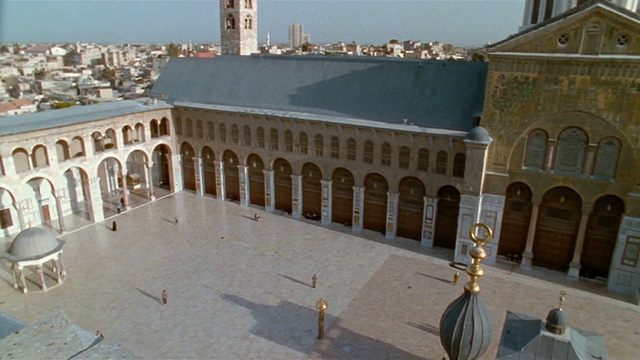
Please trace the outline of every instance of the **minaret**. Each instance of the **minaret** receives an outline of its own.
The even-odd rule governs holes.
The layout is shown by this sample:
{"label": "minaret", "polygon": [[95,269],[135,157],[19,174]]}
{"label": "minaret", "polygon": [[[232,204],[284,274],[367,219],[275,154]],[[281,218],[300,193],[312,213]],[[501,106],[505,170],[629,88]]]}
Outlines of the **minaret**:
{"label": "minaret", "polygon": [[258,52],[257,23],[257,0],[220,0],[221,53],[224,55],[248,55]]}

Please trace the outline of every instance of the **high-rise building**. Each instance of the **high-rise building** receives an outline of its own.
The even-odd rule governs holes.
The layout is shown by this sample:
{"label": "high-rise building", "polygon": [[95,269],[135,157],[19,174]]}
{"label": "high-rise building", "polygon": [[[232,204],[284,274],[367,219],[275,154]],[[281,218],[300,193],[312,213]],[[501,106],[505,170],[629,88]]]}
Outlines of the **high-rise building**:
{"label": "high-rise building", "polygon": [[258,35],[257,8],[257,0],[220,0],[220,19],[221,53],[224,55],[248,55],[258,52]]}
{"label": "high-rise building", "polygon": [[293,48],[295,48],[299,47],[304,43],[305,39],[305,37],[303,25],[294,23],[289,26],[289,46]]}

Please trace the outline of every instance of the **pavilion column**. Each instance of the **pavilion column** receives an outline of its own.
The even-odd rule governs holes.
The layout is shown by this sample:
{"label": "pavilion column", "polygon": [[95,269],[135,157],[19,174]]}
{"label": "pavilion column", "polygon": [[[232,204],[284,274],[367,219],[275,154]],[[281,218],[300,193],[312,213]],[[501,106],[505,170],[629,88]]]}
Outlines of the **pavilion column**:
{"label": "pavilion column", "polygon": [[61,250],[58,254],[58,261],[59,271],[61,275],[63,280],[66,278],[66,270],[63,263],[62,255],[63,251]]}
{"label": "pavilion column", "polygon": [[148,163],[145,163],[145,167],[146,179],[145,184],[147,188],[148,192],[148,198],[152,201],[156,200],[153,191],[152,169],[153,164],[152,162]]}
{"label": "pavilion column", "polygon": [[218,198],[219,200],[224,201],[226,198],[226,191],[224,171],[224,162],[219,161],[215,160],[214,163],[216,174],[216,183]]}
{"label": "pavilion column", "polygon": [[581,220],[575,246],[572,260],[569,265],[569,268],[567,276],[568,278],[577,279],[579,278],[580,264],[581,256],[583,248],[587,225],[588,225],[589,217],[593,209],[593,206],[584,205],[582,208],[582,213]]}
{"label": "pavilion column", "polygon": [[394,193],[388,192],[387,212],[386,221],[386,228],[385,237],[388,239],[394,239],[396,235],[397,227],[398,201],[399,197],[399,193]]}
{"label": "pavilion column", "polygon": [[535,196],[535,194],[532,198],[532,209],[525,250],[522,255],[521,268],[528,269],[532,269],[532,263],[533,255],[532,251],[535,238],[535,232],[537,227],[537,223],[539,210],[542,200],[541,196]]}
{"label": "pavilion column", "polygon": [[62,191],[57,191],[57,193],[55,197],[54,197],[56,204],[56,209],[58,214],[58,218],[60,230],[60,233],[64,233],[65,231],[64,214],[62,206],[62,199],[64,192]]}
{"label": "pavilion column", "polygon": [[247,207],[250,203],[250,185],[248,179],[249,167],[244,165],[239,165],[238,168],[239,176],[240,198],[240,205]]}
{"label": "pavilion column", "polygon": [[27,293],[28,291],[24,274],[24,269],[23,267],[19,265],[18,268],[20,272],[20,276],[22,284],[23,293]]}
{"label": "pavilion column", "polygon": [[37,270],[39,273],[41,281],[41,289],[44,291],[48,290],[47,289],[44,276],[44,270],[43,265],[38,265],[37,268]]}
{"label": "pavilion column", "polygon": [[203,159],[198,157],[193,157],[195,177],[196,189],[196,194],[200,196],[204,196],[204,190],[203,181],[204,177],[203,168]]}
{"label": "pavilion column", "polygon": [[17,269],[18,267],[16,263],[12,263],[11,267],[12,271],[13,280],[14,282],[14,286],[13,284],[14,289],[18,289],[18,274],[17,276],[18,269]]}
{"label": "pavilion column", "polygon": [[322,192],[322,201],[321,222],[323,225],[327,225],[331,224],[332,220],[332,180],[321,180]]}
{"label": "pavilion column", "polygon": [[12,204],[18,216],[19,223],[20,229],[21,231],[25,229],[25,223],[23,211],[21,206],[20,206],[15,202],[12,203]]}
{"label": "pavilion column", "polygon": [[57,283],[61,283],[61,277],[60,270],[57,263],[56,259],[51,259],[54,271],[56,274],[56,279]]}
{"label": "pavilion column", "polygon": [[269,212],[273,212],[275,209],[275,187],[274,178],[275,170],[267,170],[263,170],[264,175],[265,193],[265,211]]}
{"label": "pavilion column", "polygon": [[437,197],[424,196],[423,219],[422,225],[422,229],[421,246],[431,248],[433,247],[433,243],[435,231],[435,223],[437,207],[438,199]]}
{"label": "pavilion column", "polygon": [[302,214],[302,206],[303,198],[302,183],[303,175],[291,175],[292,181],[292,216],[297,219],[301,218]]}
{"label": "pavilion column", "polygon": [[86,185],[89,209],[89,213],[92,221],[95,223],[104,220],[103,201],[101,196],[100,181],[100,177],[95,177],[87,179]]}
{"label": "pavilion column", "polygon": [[359,232],[363,230],[364,203],[364,196],[365,186],[353,186],[353,201],[352,224],[352,232]]}

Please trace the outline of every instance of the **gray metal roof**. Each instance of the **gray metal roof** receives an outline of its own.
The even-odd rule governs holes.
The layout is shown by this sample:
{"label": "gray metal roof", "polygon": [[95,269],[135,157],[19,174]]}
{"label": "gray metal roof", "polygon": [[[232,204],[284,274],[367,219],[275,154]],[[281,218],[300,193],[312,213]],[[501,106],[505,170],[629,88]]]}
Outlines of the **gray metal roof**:
{"label": "gray metal roof", "polygon": [[482,113],[488,64],[483,62],[465,62],[352,57],[265,56],[222,56],[210,59],[192,58],[172,58],[164,67],[150,94],[173,104],[177,102],[205,104],[273,111],[333,116],[371,120],[395,124],[412,123],[416,126],[467,131],[476,126],[475,118]]}
{"label": "gray metal roof", "polygon": [[155,104],[147,99],[137,99],[83,106],[75,106],[63,109],[4,117],[0,117],[0,136],[53,128],[88,122],[136,113],[160,109],[173,108],[165,102],[159,101]]}

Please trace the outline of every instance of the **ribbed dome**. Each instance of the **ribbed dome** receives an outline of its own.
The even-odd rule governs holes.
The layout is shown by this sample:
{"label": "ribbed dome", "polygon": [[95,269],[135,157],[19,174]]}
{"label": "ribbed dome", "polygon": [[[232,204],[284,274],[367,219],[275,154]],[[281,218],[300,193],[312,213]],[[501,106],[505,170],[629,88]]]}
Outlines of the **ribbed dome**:
{"label": "ribbed dome", "polygon": [[482,127],[478,126],[472,129],[471,129],[467,136],[465,140],[478,143],[487,144],[491,143],[493,139],[490,137],[486,129]]}
{"label": "ribbed dome", "polygon": [[47,254],[54,250],[59,246],[59,242],[53,235],[41,228],[28,228],[18,234],[13,241],[9,250],[9,253],[15,257],[23,259],[42,256]]}
{"label": "ribbed dome", "polygon": [[546,329],[550,332],[556,334],[563,334],[567,326],[567,320],[566,313],[562,309],[556,308],[549,311],[546,320]]}
{"label": "ribbed dome", "polygon": [[480,358],[487,350],[491,342],[492,334],[492,323],[488,312],[484,306],[480,298],[478,293],[472,293],[465,289],[464,293],[450,304],[444,312],[440,322],[440,335],[441,343],[451,360],[470,360]]}

